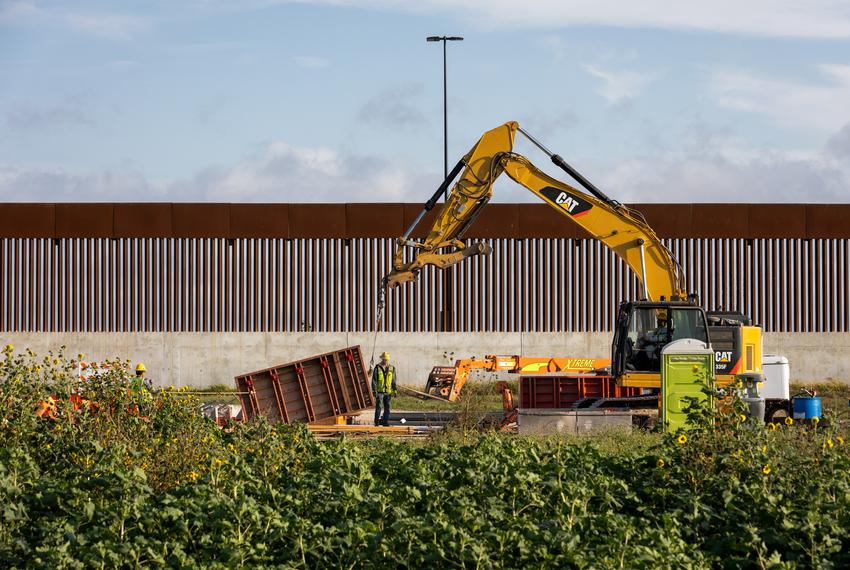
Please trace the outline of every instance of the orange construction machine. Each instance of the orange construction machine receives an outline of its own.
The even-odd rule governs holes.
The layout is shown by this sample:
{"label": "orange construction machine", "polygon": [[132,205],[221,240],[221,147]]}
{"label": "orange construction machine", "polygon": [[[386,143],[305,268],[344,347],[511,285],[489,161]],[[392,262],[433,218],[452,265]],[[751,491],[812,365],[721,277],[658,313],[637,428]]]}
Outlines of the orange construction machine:
{"label": "orange construction machine", "polygon": [[454,366],[434,366],[428,378],[425,389],[426,393],[454,402],[458,397],[470,374],[473,369],[495,372],[502,372],[526,374],[538,374],[558,372],[590,372],[603,369],[611,365],[611,359],[556,357],[536,357],[496,355],[488,355],[481,359],[474,358],[457,360]]}

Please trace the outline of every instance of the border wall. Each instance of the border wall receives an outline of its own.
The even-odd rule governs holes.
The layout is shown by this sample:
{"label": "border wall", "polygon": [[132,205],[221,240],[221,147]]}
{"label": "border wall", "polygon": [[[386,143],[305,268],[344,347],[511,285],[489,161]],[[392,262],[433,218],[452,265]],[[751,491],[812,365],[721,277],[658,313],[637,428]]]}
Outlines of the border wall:
{"label": "border wall", "polygon": [[[231,382],[234,374],[359,343],[368,359],[374,331],[378,284],[390,267],[395,240],[421,209],[415,204],[115,204],[0,204],[0,334],[19,347],[28,346],[40,352],[63,345],[96,358],[120,355],[152,365],[161,383],[204,385]],[[471,260],[443,273],[426,268],[417,284],[390,293],[379,344],[396,352],[400,370],[414,383],[423,383],[429,367],[459,357],[497,353],[545,355],[607,356],[617,301],[641,296],[637,280],[610,251],[543,204],[490,204],[464,238],[491,243],[493,254]],[[634,204],[679,259],[689,283],[708,309],[742,310],[765,328],[766,351],[788,355],[796,380],[850,379],[850,205]],[[418,226],[413,236],[425,236],[433,214]]]}

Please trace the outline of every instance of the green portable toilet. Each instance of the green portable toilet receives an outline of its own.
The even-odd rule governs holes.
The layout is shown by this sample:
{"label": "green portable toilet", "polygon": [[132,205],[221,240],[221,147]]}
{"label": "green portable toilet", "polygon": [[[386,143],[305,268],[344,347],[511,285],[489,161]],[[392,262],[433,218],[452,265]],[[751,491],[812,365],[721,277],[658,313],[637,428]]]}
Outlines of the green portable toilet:
{"label": "green portable toilet", "polygon": [[699,400],[710,404],[710,397],[703,392],[704,387],[714,387],[715,376],[714,353],[708,344],[696,339],[680,339],[666,345],[661,352],[661,403],[660,420],[668,431],[675,431],[680,428],[688,429],[686,411],[690,397]]}

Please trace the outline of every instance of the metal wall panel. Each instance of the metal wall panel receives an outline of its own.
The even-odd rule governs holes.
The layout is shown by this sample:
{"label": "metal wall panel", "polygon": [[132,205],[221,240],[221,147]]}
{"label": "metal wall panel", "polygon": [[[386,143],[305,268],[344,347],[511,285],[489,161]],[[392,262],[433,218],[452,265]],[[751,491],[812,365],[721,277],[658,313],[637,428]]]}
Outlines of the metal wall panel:
{"label": "metal wall panel", "polygon": [[0,237],[55,237],[55,208],[53,204],[28,203],[6,203],[0,205]]}
{"label": "metal wall panel", "polygon": [[370,382],[359,345],[235,377],[246,420],[251,420],[262,414],[272,423],[312,422],[347,414],[354,414],[373,405]]}
{"label": "metal wall panel", "polygon": [[[140,238],[192,237],[199,238],[335,238],[396,237],[421,213],[422,204],[359,203],[307,204],[116,203],[112,204],[50,203],[1,203],[0,208],[0,237],[15,238]],[[662,238],[850,239],[850,204],[638,204],[630,206],[642,214]],[[544,203],[506,204],[489,204],[470,227],[466,238],[586,238],[587,234]],[[435,208],[425,216],[412,234],[414,238],[425,237],[439,208]]]}
{"label": "metal wall panel", "polygon": [[[4,238],[0,239],[0,331],[374,331],[380,279],[390,269],[395,240],[387,238],[286,239],[282,238]],[[641,288],[632,272],[604,246],[593,240],[567,238],[535,239],[486,238],[494,252],[456,265],[446,282],[440,272],[426,267],[417,282],[389,292],[382,330],[417,332],[442,330],[442,312],[449,308],[452,331],[611,331],[618,300],[641,298]],[[689,282],[708,309],[741,310],[770,331],[795,332],[850,331],[850,239],[810,239],[678,238],[663,240],[680,260]]]}

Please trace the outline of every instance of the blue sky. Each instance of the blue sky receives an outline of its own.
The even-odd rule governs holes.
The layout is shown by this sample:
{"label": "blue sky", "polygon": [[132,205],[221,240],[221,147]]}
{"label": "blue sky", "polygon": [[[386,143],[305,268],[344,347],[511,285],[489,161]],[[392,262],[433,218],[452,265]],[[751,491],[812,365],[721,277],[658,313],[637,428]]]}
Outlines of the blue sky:
{"label": "blue sky", "polygon": [[[522,3],[498,0],[400,2],[389,0],[282,1],[266,0],[79,1],[0,0],[0,201],[425,201],[442,178],[442,57],[440,45],[425,43],[426,35],[463,35],[466,40],[449,45],[449,156],[453,164],[486,129],[515,119],[616,199],[632,202],[850,202],[850,1],[720,0],[709,3],[526,0]],[[498,201],[530,201],[536,198],[507,182],[500,182],[495,192]],[[546,158],[524,143],[517,148],[551,173]]]}

